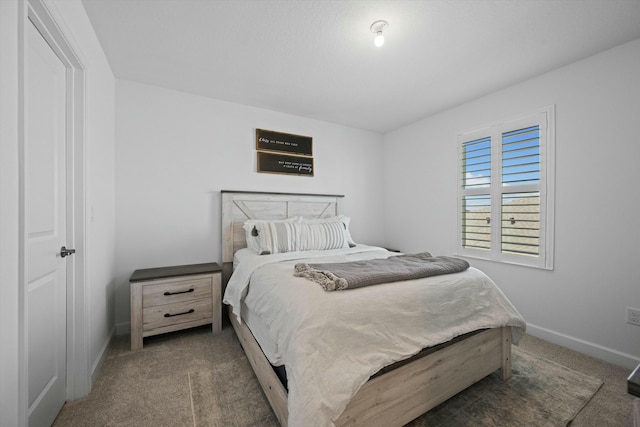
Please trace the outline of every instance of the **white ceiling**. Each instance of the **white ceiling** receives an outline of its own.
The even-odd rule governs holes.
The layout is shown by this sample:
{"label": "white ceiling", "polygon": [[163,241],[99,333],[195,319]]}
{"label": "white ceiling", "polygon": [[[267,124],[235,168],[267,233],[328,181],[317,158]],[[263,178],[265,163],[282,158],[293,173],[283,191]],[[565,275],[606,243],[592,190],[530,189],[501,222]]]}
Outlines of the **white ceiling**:
{"label": "white ceiling", "polygon": [[[384,133],[451,107],[640,37],[640,0],[336,0],[82,0],[116,77],[150,84],[219,99]],[[388,20],[384,46],[376,49],[369,27],[377,19]]]}

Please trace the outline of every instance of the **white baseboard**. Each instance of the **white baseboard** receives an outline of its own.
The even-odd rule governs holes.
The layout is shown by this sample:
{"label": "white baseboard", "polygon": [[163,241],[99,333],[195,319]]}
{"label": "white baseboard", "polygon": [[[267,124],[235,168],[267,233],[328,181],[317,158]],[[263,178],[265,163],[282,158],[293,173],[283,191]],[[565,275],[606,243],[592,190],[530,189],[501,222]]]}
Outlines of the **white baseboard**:
{"label": "white baseboard", "polygon": [[624,368],[632,370],[640,364],[640,358],[632,355],[615,350],[573,337],[527,323],[527,333],[533,336],[587,355]]}
{"label": "white baseboard", "polygon": [[116,336],[129,335],[130,333],[131,328],[130,326],[130,322],[124,322],[116,324],[115,329],[116,327]]}
{"label": "white baseboard", "polygon": [[105,342],[100,350],[99,354],[92,366],[91,373],[91,386],[93,387],[94,384],[103,364],[106,358],[108,351],[109,347],[114,336],[115,328],[114,326],[109,334],[108,338]]}

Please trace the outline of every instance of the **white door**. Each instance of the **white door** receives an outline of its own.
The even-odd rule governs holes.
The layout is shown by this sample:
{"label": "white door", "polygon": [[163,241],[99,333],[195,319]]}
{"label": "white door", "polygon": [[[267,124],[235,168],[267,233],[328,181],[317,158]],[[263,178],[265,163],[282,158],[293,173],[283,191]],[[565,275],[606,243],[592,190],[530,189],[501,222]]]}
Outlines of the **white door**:
{"label": "white door", "polygon": [[23,157],[24,255],[24,340],[27,369],[28,418],[30,426],[50,426],[66,400],[66,260],[60,254],[61,246],[65,245],[66,231],[66,67],[30,21],[27,28],[25,88],[25,132]]}

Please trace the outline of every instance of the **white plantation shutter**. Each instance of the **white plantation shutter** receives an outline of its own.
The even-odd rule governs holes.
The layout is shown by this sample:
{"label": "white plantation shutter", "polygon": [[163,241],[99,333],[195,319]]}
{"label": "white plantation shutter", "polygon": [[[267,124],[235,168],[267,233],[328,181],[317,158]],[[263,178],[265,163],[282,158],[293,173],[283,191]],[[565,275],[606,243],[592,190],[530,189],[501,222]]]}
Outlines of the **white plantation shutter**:
{"label": "white plantation shutter", "polygon": [[462,176],[461,174],[463,192],[462,199],[462,243],[464,247],[482,250],[489,250],[491,246],[491,196],[490,192],[492,163],[491,136],[486,136],[470,140],[462,143]]}
{"label": "white plantation shutter", "polygon": [[463,204],[462,214],[463,218],[462,221],[463,225],[462,244],[465,248],[470,248],[487,250],[491,249],[491,199],[489,194],[482,194],[480,195],[465,195],[462,200]]}
{"label": "white plantation shutter", "polygon": [[540,241],[539,235],[540,231],[540,197],[538,192],[533,192],[529,193],[506,193],[502,195],[501,242],[501,252],[506,253],[517,254],[537,257],[540,253],[540,249],[539,245]]}
{"label": "white plantation shutter", "polygon": [[479,139],[466,142],[463,145],[463,161],[464,173],[462,177],[463,181],[463,187],[468,189],[475,188],[487,188],[491,180],[491,137],[485,137]]}
{"label": "white plantation shutter", "polygon": [[503,132],[501,136],[501,173],[503,190],[501,204],[501,251],[505,253],[518,254],[537,257],[540,253],[539,246],[540,218],[540,191],[514,192],[526,185],[530,190],[540,185],[540,124],[523,128]]}
{"label": "white plantation shutter", "polygon": [[536,184],[540,182],[540,126],[536,125],[522,129],[518,129],[502,133],[502,143],[501,147],[502,155],[502,185]]}
{"label": "white plantation shutter", "polygon": [[460,150],[459,167],[458,254],[549,269],[553,269],[553,178],[554,152],[553,131],[554,107],[548,107],[532,114],[458,135],[458,145]]}

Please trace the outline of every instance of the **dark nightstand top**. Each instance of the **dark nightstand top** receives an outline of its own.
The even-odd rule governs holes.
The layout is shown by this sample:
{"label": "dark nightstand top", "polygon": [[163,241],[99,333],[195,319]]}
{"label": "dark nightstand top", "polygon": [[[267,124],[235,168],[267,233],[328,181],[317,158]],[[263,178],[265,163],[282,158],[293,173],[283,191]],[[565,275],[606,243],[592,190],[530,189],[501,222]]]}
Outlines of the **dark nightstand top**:
{"label": "dark nightstand top", "polygon": [[632,373],[627,380],[628,389],[628,393],[636,396],[640,398],[640,364]]}
{"label": "dark nightstand top", "polygon": [[213,273],[221,271],[221,267],[216,263],[205,263],[201,264],[197,264],[177,266],[164,267],[145,269],[141,269],[134,271],[129,280],[131,282],[148,281],[158,279],[190,275]]}

